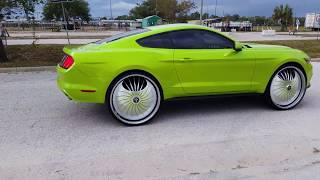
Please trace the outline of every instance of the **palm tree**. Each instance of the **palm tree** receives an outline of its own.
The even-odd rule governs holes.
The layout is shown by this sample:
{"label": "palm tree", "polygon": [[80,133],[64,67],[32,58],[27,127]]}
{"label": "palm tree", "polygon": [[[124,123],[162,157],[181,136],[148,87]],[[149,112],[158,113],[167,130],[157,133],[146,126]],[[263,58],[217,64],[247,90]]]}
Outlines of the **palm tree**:
{"label": "palm tree", "polygon": [[272,20],[279,22],[281,25],[281,31],[282,31],[286,30],[289,25],[292,25],[293,21],[293,8],[291,8],[287,3],[284,7],[284,5],[276,6],[274,10],[272,18],[274,19]]}

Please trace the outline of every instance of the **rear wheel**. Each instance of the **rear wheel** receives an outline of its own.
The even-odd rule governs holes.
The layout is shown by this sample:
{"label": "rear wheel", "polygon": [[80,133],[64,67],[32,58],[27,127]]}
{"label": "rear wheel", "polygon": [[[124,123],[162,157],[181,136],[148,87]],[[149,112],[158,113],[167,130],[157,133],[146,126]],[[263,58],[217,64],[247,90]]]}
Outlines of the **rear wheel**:
{"label": "rear wheel", "polygon": [[268,88],[266,92],[266,97],[268,101],[274,108],[282,110],[287,110],[293,108],[300,103],[304,96],[306,91],[306,78],[304,73],[298,67],[289,65],[281,68],[274,75],[268,86]]}
{"label": "rear wheel", "polygon": [[130,73],[123,76],[117,80],[113,85],[111,90],[109,94],[109,106],[114,117],[124,123],[130,125],[139,125],[145,123],[153,118],[157,113],[159,109],[161,101],[161,94],[158,86],[156,82],[151,78],[141,73]]}

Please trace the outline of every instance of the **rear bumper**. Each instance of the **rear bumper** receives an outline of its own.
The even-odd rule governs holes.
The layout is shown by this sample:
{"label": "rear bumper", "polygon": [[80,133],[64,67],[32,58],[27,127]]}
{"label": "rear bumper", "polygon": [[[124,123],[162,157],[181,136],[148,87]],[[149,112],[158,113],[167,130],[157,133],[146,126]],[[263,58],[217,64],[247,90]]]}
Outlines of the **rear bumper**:
{"label": "rear bumper", "polygon": [[73,67],[71,69],[67,70],[64,69],[59,66],[57,66],[57,83],[59,88],[68,99],[81,102],[98,103],[104,103],[105,101],[105,95],[106,91],[105,84],[98,78],[91,77]]}

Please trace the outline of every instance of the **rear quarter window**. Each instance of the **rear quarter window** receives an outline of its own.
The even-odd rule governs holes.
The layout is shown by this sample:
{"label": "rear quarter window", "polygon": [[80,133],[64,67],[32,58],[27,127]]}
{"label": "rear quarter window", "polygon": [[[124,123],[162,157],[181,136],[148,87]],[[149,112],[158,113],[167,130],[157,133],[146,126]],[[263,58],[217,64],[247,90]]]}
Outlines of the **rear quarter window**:
{"label": "rear quarter window", "polygon": [[140,46],[144,47],[153,48],[162,48],[169,49],[173,48],[172,40],[171,39],[168,33],[161,33],[163,34],[158,34],[150,36],[137,40],[137,42]]}

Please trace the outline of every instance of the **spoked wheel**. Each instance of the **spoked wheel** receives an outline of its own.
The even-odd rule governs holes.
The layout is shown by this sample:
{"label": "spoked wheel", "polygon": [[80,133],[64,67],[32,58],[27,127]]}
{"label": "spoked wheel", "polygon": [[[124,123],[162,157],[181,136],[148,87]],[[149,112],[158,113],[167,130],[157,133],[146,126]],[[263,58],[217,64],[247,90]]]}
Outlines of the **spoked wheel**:
{"label": "spoked wheel", "polygon": [[137,73],[133,74],[129,74],[124,76],[117,81],[113,87],[109,96],[109,103],[112,113],[117,119],[126,124],[133,125],[139,125],[144,123],[150,120],[155,116],[159,109],[161,101],[161,96],[159,88],[155,82],[150,78],[142,74]]}
{"label": "spoked wheel", "polygon": [[287,66],[277,71],[269,85],[269,89],[267,93],[267,97],[269,101],[274,107],[278,109],[285,110],[293,108],[300,103],[304,96],[306,91],[306,78],[303,72],[298,68],[294,66]]}

